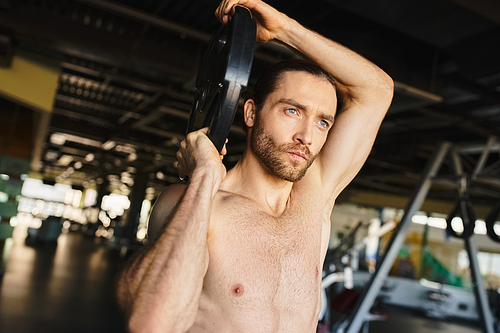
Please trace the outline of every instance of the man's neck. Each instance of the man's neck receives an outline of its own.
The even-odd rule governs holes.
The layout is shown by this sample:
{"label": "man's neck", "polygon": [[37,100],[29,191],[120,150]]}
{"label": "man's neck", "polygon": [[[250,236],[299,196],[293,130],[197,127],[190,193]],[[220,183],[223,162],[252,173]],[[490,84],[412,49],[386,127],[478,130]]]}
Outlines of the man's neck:
{"label": "man's neck", "polygon": [[286,209],[289,203],[290,194],[293,187],[293,183],[276,177],[251,151],[247,151],[239,162],[229,171],[227,176],[221,187],[221,190],[231,192],[250,199],[255,202],[268,214],[274,216],[280,216]]}

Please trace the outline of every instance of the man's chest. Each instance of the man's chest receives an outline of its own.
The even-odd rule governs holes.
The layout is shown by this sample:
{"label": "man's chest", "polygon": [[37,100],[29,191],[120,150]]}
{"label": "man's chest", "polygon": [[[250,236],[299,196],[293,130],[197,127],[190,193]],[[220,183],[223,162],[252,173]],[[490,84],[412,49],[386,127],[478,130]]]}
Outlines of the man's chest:
{"label": "man's chest", "polygon": [[205,292],[212,292],[222,303],[227,302],[233,306],[256,307],[289,310],[291,305],[300,308],[306,306],[314,308],[318,300],[324,244],[323,237],[325,221],[323,211],[314,205],[292,206],[278,218],[269,216],[252,207],[234,206],[232,211],[225,210],[225,215],[214,214],[218,219],[212,223],[208,239],[209,255],[209,266],[205,281]]}

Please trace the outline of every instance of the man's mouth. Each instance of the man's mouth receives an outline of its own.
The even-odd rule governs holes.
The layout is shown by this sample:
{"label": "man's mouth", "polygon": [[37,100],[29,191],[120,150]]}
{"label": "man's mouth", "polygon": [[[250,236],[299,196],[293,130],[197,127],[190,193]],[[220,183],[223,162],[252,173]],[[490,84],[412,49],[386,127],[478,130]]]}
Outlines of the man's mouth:
{"label": "man's mouth", "polygon": [[289,152],[289,153],[292,157],[294,159],[298,161],[303,161],[307,159],[305,154],[299,151],[294,151],[296,152]]}

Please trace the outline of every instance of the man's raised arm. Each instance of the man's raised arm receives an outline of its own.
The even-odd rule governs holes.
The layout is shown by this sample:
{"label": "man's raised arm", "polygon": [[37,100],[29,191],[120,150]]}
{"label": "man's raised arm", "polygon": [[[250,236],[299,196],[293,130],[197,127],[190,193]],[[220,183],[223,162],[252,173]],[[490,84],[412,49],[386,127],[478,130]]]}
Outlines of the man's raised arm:
{"label": "man's raised arm", "polygon": [[225,175],[225,170],[218,152],[206,135],[206,129],[192,133],[182,142],[178,156],[181,165],[180,170],[191,176],[187,188],[183,185],[175,185],[163,191],[156,203],[150,221],[157,234],[154,240],[147,245],[125,268],[119,278],[117,286],[117,299],[127,318],[129,332],[185,332],[193,325],[197,314],[199,300],[209,260],[206,240],[209,226],[212,202]]}
{"label": "man's raised arm", "polygon": [[257,42],[265,42],[276,39],[294,48],[311,60],[317,63],[330,73],[336,81],[338,91],[342,98],[343,105],[329,134],[328,139],[317,160],[320,164],[322,180],[326,190],[334,198],[345,188],[359,171],[366,159],[372,147],[381,122],[391,103],[393,94],[393,81],[388,75],[375,65],[361,56],[345,47],[314,32],[307,29],[294,20],[279,12],[260,0],[224,0],[216,12],[217,17],[224,23],[228,21],[233,6],[241,5],[250,9],[257,22]]}
{"label": "man's raised arm", "polygon": [[342,108],[339,112],[319,157],[320,166],[324,184],[334,198],[348,185],[360,170],[371,150],[376,136],[382,121],[391,103],[393,95],[393,81],[385,72],[361,56],[343,46],[307,29],[300,29],[298,22],[292,21],[290,29],[285,30],[285,36],[283,40],[326,69],[335,78],[337,85],[337,89],[342,98]]}

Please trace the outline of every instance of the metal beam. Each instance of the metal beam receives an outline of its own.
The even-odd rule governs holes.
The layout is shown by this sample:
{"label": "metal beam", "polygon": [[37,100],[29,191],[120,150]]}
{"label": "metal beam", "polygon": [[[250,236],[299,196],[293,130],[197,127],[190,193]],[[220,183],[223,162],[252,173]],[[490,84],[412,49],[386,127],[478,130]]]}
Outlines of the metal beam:
{"label": "metal beam", "polygon": [[143,117],[138,121],[132,124],[131,127],[133,129],[139,129],[145,127],[161,118],[164,114],[159,110],[154,110],[147,115]]}
{"label": "metal beam", "polygon": [[122,124],[127,120],[131,118],[136,118],[136,114],[140,113],[142,110],[154,103],[164,94],[160,91],[158,91],[152,96],[146,99],[123,116],[122,117],[118,119],[118,124]]}
{"label": "metal beam", "polygon": [[365,186],[370,188],[380,190],[386,192],[398,194],[403,195],[408,195],[410,191],[402,187],[389,185],[381,182],[377,182],[361,177],[357,176],[353,181],[354,184],[359,185]]}
{"label": "metal beam", "polygon": [[100,118],[88,115],[78,112],[67,110],[60,108],[54,108],[53,113],[74,119],[88,121],[86,122],[92,123],[101,127],[109,128],[110,127],[114,127],[115,125],[116,124],[110,122],[103,118]]}
{"label": "metal beam", "polygon": [[[484,151],[485,145],[486,144],[478,143],[468,143],[464,144],[458,144],[457,147],[459,147],[462,154],[480,154]],[[490,150],[490,152],[500,152],[500,142],[497,142],[497,144],[492,146]]]}
{"label": "metal beam", "polygon": [[476,300],[476,305],[478,309],[478,313],[480,318],[480,323],[482,327],[484,333],[495,333],[493,326],[493,319],[491,311],[488,303],[488,299],[483,282],[480,271],[477,256],[478,251],[472,236],[472,237],[465,239],[465,245],[469,258],[470,267],[471,275],[473,283],[473,288]]}
{"label": "metal beam", "polygon": [[159,17],[158,16],[143,12],[135,8],[116,3],[117,2],[98,0],[74,0],[74,1],[109,12],[137,21],[173,32],[183,36],[186,36],[198,41],[206,43],[210,40],[211,34],[204,32],[176,23],[171,22]]}
{"label": "metal beam", "polygon": [[420,179],[420,175],[417,171],[401,165],[395,162],[381,156],[371,156],[367,159],[366,163],[372,165],[380,167],[386,169],[395,171],[403,175],[408,178],[415,179]]}
{"label": "metal beam", "polygon": [[[101,103],[94,102],[84,99],[77,97],[70,96],[59,94],[57,94],[54,100],[66,103],[80,107],[87,108],[92,110],[117,116],[122,116],[128,113],[129,111],[101,104]],[[131,117],[138,119],[141,116],[137,114],[134,114]]]}
{"label": "metal beam", "polygon": [[[161,106],[157,109],[164,113],[168,115],[187,120],[189,119],[189,113],[172,108],[164,106]],[[230,129],[230,133],[242,136],[246,136],[247,134],[245,130],[241,127],[240,126],[232,125]]]}
{"label": "metal beam", "polygon": [[488,137],[495,134],[493,131],[483,127],[472,124],[460,117],[445,114],[426,108],[421,108],[414,111],[433,118],[442,120],[448,122],[448,123],[465,130],[468,132],[475,134],[481,137]]}
{"label": "metal beam", "polygon": [[497,140],[495,136],[490,136],[485,146],[477,163],[472,174],[472,180],[475,180],[480,172],[482,172],[486,163],[492,148],[495,144]]}

